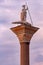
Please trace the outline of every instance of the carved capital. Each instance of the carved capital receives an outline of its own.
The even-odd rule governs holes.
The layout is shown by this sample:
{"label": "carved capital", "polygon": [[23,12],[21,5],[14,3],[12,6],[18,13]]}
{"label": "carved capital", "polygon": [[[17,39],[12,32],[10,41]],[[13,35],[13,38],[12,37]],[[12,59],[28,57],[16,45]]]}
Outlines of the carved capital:
{"label": "carved capital", "polygon": [[20,42],[30,42],[31,39],[33,35],[39,28],[28,25],[22,25],[12,28],[11,29],[17,36],[18,37]]}

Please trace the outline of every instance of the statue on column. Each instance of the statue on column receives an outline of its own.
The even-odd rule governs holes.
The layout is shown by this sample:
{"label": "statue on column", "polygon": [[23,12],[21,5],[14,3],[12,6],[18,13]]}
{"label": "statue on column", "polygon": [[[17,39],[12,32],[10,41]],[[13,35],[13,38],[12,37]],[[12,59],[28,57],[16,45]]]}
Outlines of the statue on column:
{"label": "statue on column", "polygon": [[26,7],[26,5],[21,6],[23,7],[22,11],[21,12],[21,21],[26,21],[27,13],[28,7]]}

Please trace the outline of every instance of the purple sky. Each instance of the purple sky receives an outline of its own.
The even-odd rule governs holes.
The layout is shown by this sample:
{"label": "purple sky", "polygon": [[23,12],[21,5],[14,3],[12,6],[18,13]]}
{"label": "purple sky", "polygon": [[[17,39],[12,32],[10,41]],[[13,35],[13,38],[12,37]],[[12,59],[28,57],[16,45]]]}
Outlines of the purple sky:
{"label": "purple sky", "polygon": [[[20,46],[19,41],[17,37],[10,29],[12,27],[16,25],[12,25],[11,22],[18,21],[20,20],[20,16],[18,15],[20,15],[21,7],[24,3],[25,5],[25,2],[27,2],[31,15],[33,21],[33,25],[40,28],[34,35],[31,40],[30,47],[30,65],[43,65],[43,0],[0,0],[0,65],[20,65],[20,56],[19,58],[20,54]],[[30,23],[29,15],[27,15],[27,19]]]}

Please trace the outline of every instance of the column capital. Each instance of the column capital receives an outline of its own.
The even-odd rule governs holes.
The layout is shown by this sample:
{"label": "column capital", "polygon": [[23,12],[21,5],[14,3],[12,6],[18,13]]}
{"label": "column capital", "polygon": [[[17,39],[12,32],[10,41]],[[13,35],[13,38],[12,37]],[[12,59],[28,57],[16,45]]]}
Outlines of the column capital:
{"label": "column capital", "polygon": [[39,28],[26,24],[22,24],[24,25],[20,25],[12,28],[10,29],[16,34],[19,39],[20,42],[30,42],[31,39],[33,35]]}

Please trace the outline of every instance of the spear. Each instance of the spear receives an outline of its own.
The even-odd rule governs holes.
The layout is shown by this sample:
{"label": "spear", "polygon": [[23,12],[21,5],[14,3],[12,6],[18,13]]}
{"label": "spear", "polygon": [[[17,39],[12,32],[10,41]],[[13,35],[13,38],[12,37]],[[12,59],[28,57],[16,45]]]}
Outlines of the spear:
{"label": "spear", "polygon": [[26,5],[28,9],[28,13],[31,21],[32,26],[33,24],[33,23],[31,15],[28,7],[28,6],[26,1]]}

